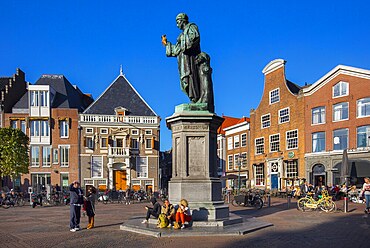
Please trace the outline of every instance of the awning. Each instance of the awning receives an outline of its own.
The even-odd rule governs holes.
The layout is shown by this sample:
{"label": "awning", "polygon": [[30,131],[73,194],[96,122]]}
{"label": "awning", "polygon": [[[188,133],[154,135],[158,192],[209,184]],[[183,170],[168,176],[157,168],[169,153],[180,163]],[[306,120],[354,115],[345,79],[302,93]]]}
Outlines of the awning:
{"label": "awning", "polygon": [[238,176],[234,174],[229,174],[231,175],[226,175],[221,177],[221,179],[237,179],[238,177]]}
{"label": "awning", "polygon": [[[350,177],[370,177],[370,161],[362,160],[349,160],[349,173]],[[338,172],[340,173],[342,163],[341,162],[337,164],[335,166],[339,171]]]}

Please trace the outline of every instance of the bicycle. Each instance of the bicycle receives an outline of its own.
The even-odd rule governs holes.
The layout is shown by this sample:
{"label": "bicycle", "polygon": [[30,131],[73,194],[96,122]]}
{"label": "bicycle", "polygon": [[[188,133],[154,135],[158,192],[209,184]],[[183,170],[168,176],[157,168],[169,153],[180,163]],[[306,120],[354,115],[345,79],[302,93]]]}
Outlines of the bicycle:
{"label": "bicycle", "polygon": [[312,197],[313,193],[309,193],[304,197],[298,200],[297,205],[297,209],[304,212],[310,210],[315,210],[319,209],[325,212],[331,212],[336,210],[336,205],[335,203],[329,195],[327,190],[323,190],[321,195],[318,200],[316,200]]}

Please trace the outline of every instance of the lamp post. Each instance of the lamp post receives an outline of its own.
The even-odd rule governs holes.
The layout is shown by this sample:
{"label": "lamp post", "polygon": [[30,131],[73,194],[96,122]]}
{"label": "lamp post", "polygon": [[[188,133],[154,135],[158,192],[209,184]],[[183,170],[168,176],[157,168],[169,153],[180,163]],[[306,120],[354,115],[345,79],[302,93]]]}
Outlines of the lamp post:
{"label": "lamp post", "polygon": [[238,158],[238,194],[240,194],[241,182],[241,175],[240,177],[241,169],[241,165],[242,163],[240,155]]}

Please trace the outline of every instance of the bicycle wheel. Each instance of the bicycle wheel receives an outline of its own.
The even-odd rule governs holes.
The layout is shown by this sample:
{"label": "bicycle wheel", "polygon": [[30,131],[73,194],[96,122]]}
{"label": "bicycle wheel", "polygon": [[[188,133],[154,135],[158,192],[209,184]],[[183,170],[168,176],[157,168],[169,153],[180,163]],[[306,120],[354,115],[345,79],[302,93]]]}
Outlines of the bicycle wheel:
{"label": "bicycle wheel", "polygon": [[304,212],[305,211],[309,210],[311,208],[307,207],[307,203],[308,204],[310,203],[310,199],[306,198],[302,198],[298,200],[297,205],[297,209]]}
{"label": "bicycle wheel", "polygon": [[17,206],[21,207],[25,205],[25,202],[23,198],[18,198],[17,201]]}
{"label": "bicycle wheel", "polygon": [[336,205],[334,201],[330,200],[326,200],[322,202],[319,207],[320,207],[321,210],[325,212],[332,212],[336,210]]}
{"label": "bicycle wheel", "polygon": [[263,207],[263,203],[262,199],[258,198],[257,197],[254,201],[253,206],[257,209],[261,209]]}

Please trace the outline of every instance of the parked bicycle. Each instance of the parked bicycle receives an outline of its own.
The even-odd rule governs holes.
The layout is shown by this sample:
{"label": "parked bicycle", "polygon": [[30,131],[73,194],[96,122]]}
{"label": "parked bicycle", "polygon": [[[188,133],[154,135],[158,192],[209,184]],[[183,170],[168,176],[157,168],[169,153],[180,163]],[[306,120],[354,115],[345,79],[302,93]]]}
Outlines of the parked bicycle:
{"label": "parked bicycle", "polygon": [[297,205],[297,209],[301,211],[317,210],[317,209],[321,210],[325,212],[332,212],[336,210],[336,205],[331,196],[329,195],[327,190],[322,190],[322,193],[316,199],[313,197],[314,193],[309,193],[304,197],[298,200]]}
{"label": "parked bicycle", "polygon": [[263,201],[261,198],[260,194],[254,191],[250,190],[249,190],[245,193],[247,194],[242,194],[235,196],[233,200],[232,201],[232,205],[235,206],[253,207],[257,209],[261,209],[263,206]]}

